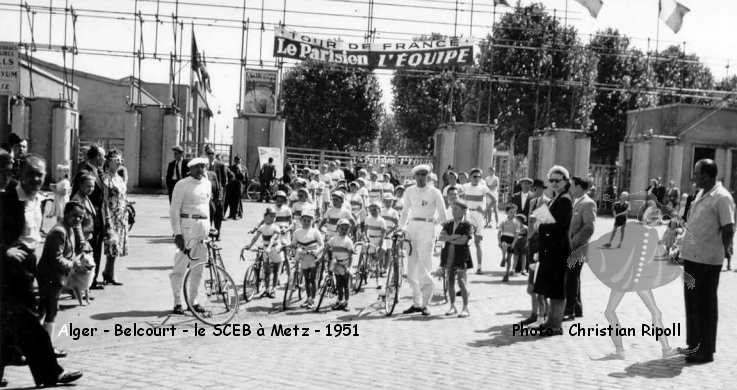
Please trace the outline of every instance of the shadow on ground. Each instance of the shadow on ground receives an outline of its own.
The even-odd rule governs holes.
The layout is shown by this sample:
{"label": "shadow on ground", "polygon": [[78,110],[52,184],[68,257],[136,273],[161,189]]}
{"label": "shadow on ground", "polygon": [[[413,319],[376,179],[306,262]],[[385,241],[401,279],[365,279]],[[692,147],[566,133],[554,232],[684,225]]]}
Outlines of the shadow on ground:
{"label": "shadow on ground", "polygon": [[626,367],[624,372],[618,372],[610,373],[609,376],[617,378],[638,377],[653,379],[673,378],[680,375],[686,364],[685,360],[682,358],[668,358],[666,359],[657,359],[645,362],[638,362]]}
{"label": "shadow on ground", "polygon": [[132,310],[130,311],[99,313],[91,315],[90,318],[97,320],[106,320],[118,318],[129,318],[158,317],[163,317],[171,314],[171,310],[153,310],[149,311],[143,310]]}

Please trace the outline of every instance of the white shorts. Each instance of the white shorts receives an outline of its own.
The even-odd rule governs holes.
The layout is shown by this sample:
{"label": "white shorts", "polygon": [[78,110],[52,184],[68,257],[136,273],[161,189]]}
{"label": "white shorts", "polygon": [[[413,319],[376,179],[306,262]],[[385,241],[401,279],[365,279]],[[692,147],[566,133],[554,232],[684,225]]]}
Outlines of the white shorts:
{"label": "white shorts", "polygon": [[475,235],[481,235],[482,230],[485,224],[484,216],[480,212],[474,211],[468,211],[467,213],[466,220],[476,229]]}

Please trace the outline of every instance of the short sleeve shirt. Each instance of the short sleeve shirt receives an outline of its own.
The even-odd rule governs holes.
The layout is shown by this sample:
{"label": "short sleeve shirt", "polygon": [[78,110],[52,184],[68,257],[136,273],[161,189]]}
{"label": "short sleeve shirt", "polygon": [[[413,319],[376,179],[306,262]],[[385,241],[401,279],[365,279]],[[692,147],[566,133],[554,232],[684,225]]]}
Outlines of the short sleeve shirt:
{"label": "short sleeve shirt", "polygon": [[491,192],[488,187],[485,186],[480,183],[475,186],[470,183],[467,183],[462,186],[463,190],[462,198],[466,201],[469,210],[473,210],[479,207],[485,210],[485,196],[492,193]]}
{"label": "short sleeve shirt", "polygon": [[285,205],[275,210],[276,216],[275,223],[280,227],[287,227],[287,228],[291,225],[292,219],[292,211],[289,207]]}
{"label": "short sleeve shirt", "polygon": [[399,212],[392,208],[383,208],[381,212],[381,216],[384,220],[386,224],[387,229],[391,230],[395,228],[398,224],[399,220]]}
{"label": "short sleeve shirt", "polygon": [[259,228],[258,230],[261,234],[264,244],[268,244],[273,236],[280,233],[280,230],[276,224],[265,224],[260,227]]}
{"label": "short sleeve shirt", "polygon": [[337,222],[343,218],[353,220],[352,215],[350,211],[344,208],[340,208],[330,207],[325,214],[327,230],[327,236],[331,237],[337,234]]}
{"label": "short sleeve shirt", "polygon": [[343,237],[337,236],[329,239],[328,246],[331,248],[333,259],[340,262],[344,262],[348,260],[352,256],[354,248],[352,240],[347,236]]}
{"label": "short sleeve shirt", "polygon": [[318,230],[314,228],[307,229],[301,228],[296,230],[294,234],[293,239],[297,246],[300,248],[308,250],[315,250],[319,248],[321,241],[321,236]]}
{"label": "short sleeve shirt", "polygon": [[381,216],[375,218],[369,215],[366,218],[364,222],[366,227],[366,234],[371,244],[378,245],[384,237],[383,236],[382,231],[386,231],[386,223]]}
{"label": "short sleeve shirt", "polygon": [[686,260],[709,265],[721,265],[725,257],[725,253],[720,229],[724,226],[735,223],[735,205],[730,193],[725,189],[721,183],[717,182],[709,192],[700,191],[690,207],[686,228],[686,232],[681,249],[681,257]]}

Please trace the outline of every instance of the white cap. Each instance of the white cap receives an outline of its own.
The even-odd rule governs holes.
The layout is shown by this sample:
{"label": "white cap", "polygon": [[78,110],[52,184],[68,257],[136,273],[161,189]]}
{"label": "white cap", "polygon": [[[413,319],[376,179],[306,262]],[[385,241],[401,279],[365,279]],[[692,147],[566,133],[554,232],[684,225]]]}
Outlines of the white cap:
{"label": "white cap", "polygon": [[302,210],[302,212],[301,217],[308,216],[313,218],[314,220],[315,216],[315,209],[311,207],[307,207]]}
{"label": "white cap", "polygon": [[428,164],[421,164],[416,166],[412,169],[412,174],[415,174],[419,172],[424,171],[429,173],[431,170]]}
{"label": "white cap", "polygon": [[189,161],[187,165],[187,167],[191,168],[192,167],[196,165],[207,165],[209,164],[209,160],[205,158],[201,157],[197,157],[199,158],[194,158]]}

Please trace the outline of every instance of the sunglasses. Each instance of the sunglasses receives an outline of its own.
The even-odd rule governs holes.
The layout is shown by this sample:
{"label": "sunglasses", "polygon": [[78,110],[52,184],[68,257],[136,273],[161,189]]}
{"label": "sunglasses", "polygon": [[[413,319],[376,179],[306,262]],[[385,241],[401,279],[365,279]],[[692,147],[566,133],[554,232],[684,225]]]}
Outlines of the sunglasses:
{"label": "sunglasses", "polygon": [[470,178],[480,179],[482,177],[478,175],[475,175]]}
{"label": "sunglasses", "polygon": [[426,176],[429,174],[426,172],[419,172],[415,174],[418,176]]}
{"label": "sunglasses", "polygon": [[563,179],[549,179],[547,180],[551,183],[559,183],[563,181]]}

